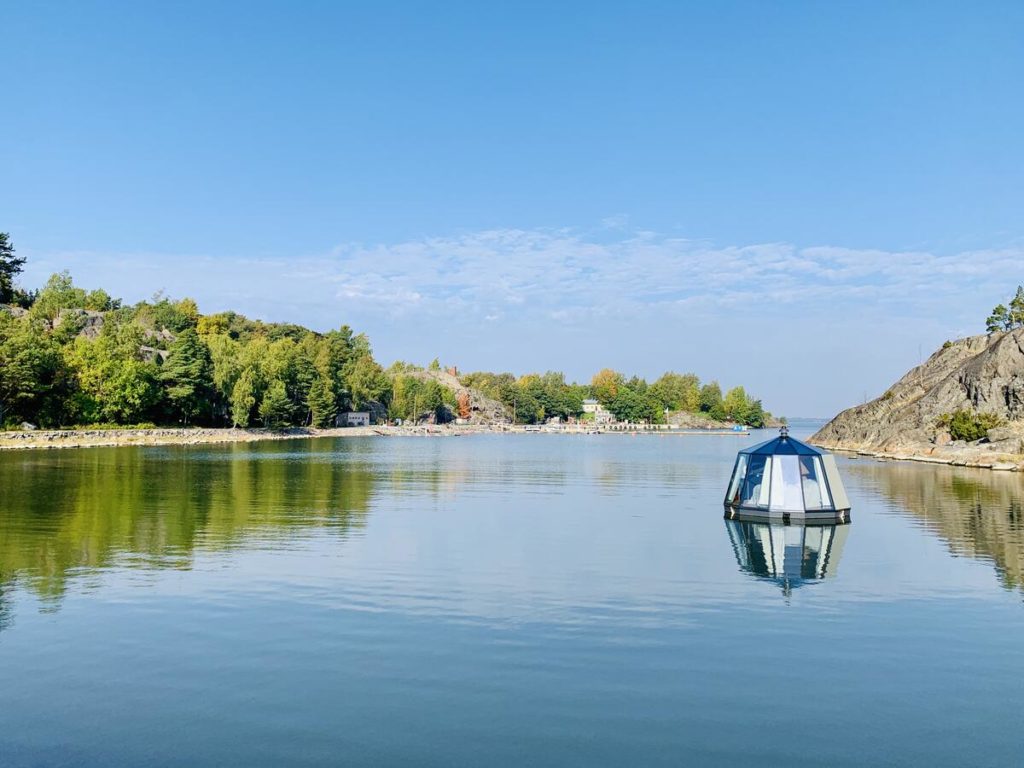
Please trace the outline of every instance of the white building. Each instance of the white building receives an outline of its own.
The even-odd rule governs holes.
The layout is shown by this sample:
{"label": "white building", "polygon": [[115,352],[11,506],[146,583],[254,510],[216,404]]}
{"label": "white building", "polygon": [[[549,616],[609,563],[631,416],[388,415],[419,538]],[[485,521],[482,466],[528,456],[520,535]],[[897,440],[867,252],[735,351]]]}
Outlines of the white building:
{"label": "white building", "polygon": [[367,411],[360,411],[356,412],[346,412],[339,414],[337,422],[339,426],[349,427],[366,426],[370,426],[370,413]]}
{"label": "white building", "polygon": [[587,399],[583,401],[583,409],[585,414],[593,414],[593,419],[595,424],[609,424],[614,422],[615,418],[613,414],[602,406],[596,399]]}

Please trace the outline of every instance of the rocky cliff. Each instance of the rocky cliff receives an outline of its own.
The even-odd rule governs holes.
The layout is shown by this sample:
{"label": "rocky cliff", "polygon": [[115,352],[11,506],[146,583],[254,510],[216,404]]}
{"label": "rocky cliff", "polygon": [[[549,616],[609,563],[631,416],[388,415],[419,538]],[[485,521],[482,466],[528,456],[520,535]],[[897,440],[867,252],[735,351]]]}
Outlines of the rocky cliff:
{"label": "rocky cliff", "polygon": [[[842,412],[811,438],[811,442],[823,447],[896,456],[930,457],[956,463],[989,465],[996,464],[1020,464],[1024,457],[1024,328],[948,342],[924,363],[910,371],[877,399]],[[970,443],[954,440],[947,426],[948,415],[959,411],[994,415],[1001,425],[990,430],[987,437]]]}
{"label": "rocky cliff", "polygon": [[426,369],[409,372],[407,375],[426,381],[433,380],[450,390],[458,397],[464,395],[468,397],[470,412],[469,424],[504,424],[511,423],[511,415],[506,407],[500,402],[488,397],[478,390],[465,386],[457,376],[445,370],[435,370]]}

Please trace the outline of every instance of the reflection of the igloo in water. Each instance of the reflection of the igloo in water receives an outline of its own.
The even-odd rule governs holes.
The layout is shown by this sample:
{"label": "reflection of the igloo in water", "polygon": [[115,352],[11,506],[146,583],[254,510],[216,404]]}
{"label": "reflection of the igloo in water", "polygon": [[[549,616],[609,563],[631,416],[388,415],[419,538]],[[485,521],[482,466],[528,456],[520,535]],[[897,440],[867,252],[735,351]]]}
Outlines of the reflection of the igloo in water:
{"label": "reflection of the igloo in water", "polygon": [[786,592],[801,585],[835,576],[849,529],[849,524],[825,525],[788,525],[727,519],[725,522],[740,569],[753,575],[780,583]]}

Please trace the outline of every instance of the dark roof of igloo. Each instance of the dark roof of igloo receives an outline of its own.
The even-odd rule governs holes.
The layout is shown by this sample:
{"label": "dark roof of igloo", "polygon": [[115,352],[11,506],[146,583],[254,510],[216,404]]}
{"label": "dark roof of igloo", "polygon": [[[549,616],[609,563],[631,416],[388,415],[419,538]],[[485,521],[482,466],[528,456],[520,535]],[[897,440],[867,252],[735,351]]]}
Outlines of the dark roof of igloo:
{"label": "dark roof of igloo", "polygon": [[787,455],[810,456],[819,456],[824,455],[822,451],[789,436],[787,431],[783,430],[780,436],[740,451],[741,454],[762,455]]}

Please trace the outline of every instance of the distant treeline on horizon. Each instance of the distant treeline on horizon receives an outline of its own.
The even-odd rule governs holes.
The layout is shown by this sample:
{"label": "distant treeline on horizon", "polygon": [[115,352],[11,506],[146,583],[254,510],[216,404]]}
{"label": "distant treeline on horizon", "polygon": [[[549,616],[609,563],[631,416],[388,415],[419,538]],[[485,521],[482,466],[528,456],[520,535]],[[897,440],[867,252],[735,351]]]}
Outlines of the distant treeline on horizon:
{"label": "distant treeline on horizon", "polygon": [[[26,422],[43,427],[106,425],[184,425],[285,427],[290,425],[333,426],[339,413],[368,410],[378,419],[443,421],[474,416],[469,394],[444,385],[438,360],[423,368],[400,362],[385,370],[374,358],[368,337],[345,326],[323,334],[291,323],[263,323],[230,311],[202,316],[192,299],[173,300],[159,294],[128,307],[101,289],[89,291],[75,285],[68,272],[53,275],[41,289],[27,292],[13,283],[25,260],[15,256],[8,237],[0,232],[0,427],[15,428]],[[652,384],[605,368],[588,384],[567,383],[562,373],[524,374],[477,372],[460,376],[459,384],[504,406],[504,416],[524,424],[584,416],[584,399],[595,398],[619,420],[662,423],[669,411],[688,411],[715,420],[761,426],[771,416],[739,386],[723,394],[717,382],[702,384],[695,374],[667,373]]]}

